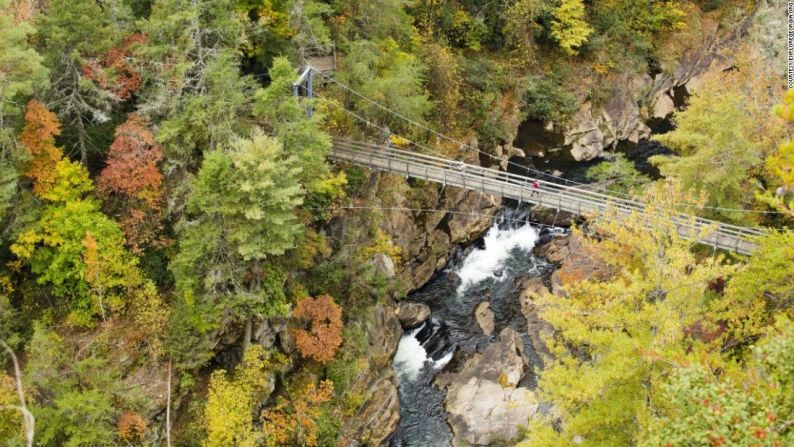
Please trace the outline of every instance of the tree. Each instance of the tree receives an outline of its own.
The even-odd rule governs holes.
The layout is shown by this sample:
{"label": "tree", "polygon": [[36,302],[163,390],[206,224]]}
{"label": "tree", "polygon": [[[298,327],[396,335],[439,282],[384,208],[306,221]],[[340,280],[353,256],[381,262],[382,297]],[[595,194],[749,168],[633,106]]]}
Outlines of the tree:
{"label": "tree", "polygon": [[[140,284],[141,276],[137,269],[137,260],[124,250],[123,234],[114,222],[101,213],[98,202],[90,194],[94,188],[84,166],[63,158],[59,149],[54,146],[54,138],[59,128],[57,118],[40,103],[32,100],[26,114],[27,123],[22,133],[22,141],[32,161],[26,172],[33,180],[33,189],[44,205],[37,220],[18,235],[10,250],[36,274],[38,283],[51,285],[55,296],[70,299],[70,321],[78,326],[90,325],[94,315],[104,313],[103,297],[106,292],[116,308],[122,307],[127,290]],[[90,248],[91,253],[86,258],[86,251]]]}
{"label": "tree", "polygon": [[[413,121],[423,123],[425,117],[430,111],[432,105],[423,87],[426,68],[415,56],[402,50],[394,40],[386,39],[380,42],[364,40],[352,42],[344,61],[345,67],[339,74],[341,80],[368,98],[399,113]],[[349,95],[348,100],[364,116],[382,126],[388,125],[391,130],[397,133],[411,136],[418,134],[419,130],[369,101],[356,95]]]}
{"label": "tree", "polygon": [[309,321],[309,330],[299,329],[294,330],[295,342],[299,353],[303,356],[317,361],[321,363],[328,363],[334,356],[342,341],[343,324],[342,319],[342,311],[330,295],[322,295],[316,298],[307,297],[300,300],[292,315],[296,319]]}
{"label": "tree", "polygon": [[55,145],[55,139],[61,132],[60,124],[56,116],[51,112],[39,101],[32,100],[28,103],[25,115],[25,124],[20,135],[21,142],[28,155],[29,161],[24,171],[26,176],[32,179],[34,193],[39,196],[46,194],[55,182],[55,166],[63,156],[62,152]]}
{"label": "tree", "polygon": [[22,109],[19,105],[25,102],[23,98],[46,86],[47,82],[47,70],[42,64],[42,57],[29,45],[30,37],[34,35],[35,31],[31,24],[22,17],[17,17],[13,8],[11,0],[0,0],[0,147],[5,158],[8,156],[7,151],[12,145],[15,120],[21,115]]}
{"label": "tree", "polygon": [[[775,188],[763,193],[759,193],[755,196],[763,202],[794,218],[794,141],[784,141],[779,147],[777,153],[769,155],[766,160],[765,165],[770,174],[774,185],[780,185]],[[794,121],[794,88],[785,92],[784,103],[775,106],[775,113],[789,123]]]}
{"label": "tree", "polygon": [[649,204],[644,214],[635,213],[622,219],[616,209],[596,218],[599,240],[589,240],[598,254],[615,268],[614,277],[603,281],[579,281],[565,286],[567,299],[547,295],[536,298],[541,317],[553,325],[558,333],[551,342],[555,360],[544,369],[539,381],[540,397],[554,404],[561,419],[560,432],[534,421],[530,428],[526,446],[573,446],[578,444],[598,446],[628,445],[634,443],[643,429],[643,424],[659,403],[659,377],[667,373],[690,350],[696,355],[708,355],[705,343],[687,337],[687,329],[697,322],[703,327],[713,327],[703,311],[716,294],[708,289],[714,278],[725,278],[735,270],[718,257],[698,258],[691,250],[694,243],[679,236],[672,220],[677,203],[692,200],[673,187],[648,191],[644,201]]}
{"label": "tree", "polygon": [[788,318],[780,318],[770,334],[757,345],[746,365],[740,368],[728,368],[720,374],[716,374],[712,365],[697,361],[674,371],[669,380],[661,389],[660,405],[652,418],[648,422],[648,427],[639,445],[644,446],[732,445],[775,446],[791,445],[794,441],[794,418],[794,371],[791,366],[794,362],[794,325]]}
{"label": "tree", "polygon": [[301,230],[294,209],[301,203],[302,194],[298,179],[300,171],[295,157],[285,155],[279,141],[255,129],[251,139],[238,139],[233,142],[233,148],[229,153],[217,151],[207,153],[198,174],[191,183],[192,191],[187,204],[188,217],[178,225],[179,252],[170,264],[179,288],[220,304],[222,309],[265,317],[285,313],[286,309],[283,297],[266,295],[281,275],[264,275],[267,270],[263,262],[292,248]]}
{"label": "tree", "polygon": [[224,447],[229,446],[254,447],[258,437],[253,425],[253,413],[255,406],[271,392],[274,378],[273,371],[281,360],[270,358],[261,346],[255,345],[246,351],[243,361],[236,369],[232,379],[225,370],[216,370],[211,375],[207,401],[204,411],[204,424],[207,431],[207,437],[202,444],[205,447]]}
{"label": "tree", "polygon": [[39,48],[50,71],[51,95],[53,103],[57,104],[57,114],[66,127],[65,137],[79,152],[81,161],[85,163],[93,144],[89,132],[90,125],[107,122],[111,117],[112,107],[121,100],[113,91],[104,88],[85,76],[92,71],[84,69],[88,63],[119,44],[123,36],[129,35],[123,31],[130,23],[129,11],[124,2],[115,0],[100,3],[90,0],[52,0],[47,5],[47,11],[37,16],[37,28],[40,36]]}
{"label": "tree", "polygon": [[559,4],[552,12],[553,19],[551,23],[551,35],[558,43],[560,47],[566,54],[570,56],[578,54],[579,47],[585,42],[593,30],[585,20],[585,8],[582,0],[560,0]]}
{"label": "tree", "polygon": [[262,412],[263,428],[266,438],[265,444],[269,447],[276,447],[292,443],[313,447],[317,445],[318,426],[316,421],[321,414],[321,405],[331,400],[334,390],[333,382],[325,380],[316,385],[314,380],[309,380],[304,383],[298,383],[287,396],[280,396],[274,406]]}
{"label": "tree", "polygon": [[131,65],[130,60],[133,55],[132,47],[145,43],[146,39],[142,34],[136,33],[131,35],[116,46],[109,49],[100,58],[90,59],[83,65],[83,75],[88,79],[95,81],[102,89],[110,91],[120,100],[129,100],[140,87],[142,82],[142,75],[138,68]]}
{"label": "tree", "polygon": [[291,95],[291,86],[297,77],[297,73],[286,58],[280,57],[275,59],[269,73],[272,82],[267,88],[258,90],[255,96],[254,112],[265,121],[284,147],[284,153],[297,158],[302,169],[300,179],[309,190],[316,189],[320,181],[328,175],[328,168],[324,160],[332,148],[330,136],[320,128],[324,118],[320,113],[314,113],[311,118],[306,115],[305,105]]}
{"label": "tree", "polygon": [[17,356],[8,344],[4,341],[0,340],[0,345],[10,357],[12,361],[14,373],[14,377],[13,381],[16,389],[16,397],[18,401],[14,403],[0,401],[0,411],[9,410],[18,411],[22,416],[24,428],[24,435],[27,447],[32,447],[35,430],[35,418],[28,408],[26,401],[25,394],[23,390],[22,375],[19,362]]}
{"label": "tree", "polygon": [[[751,56],[737,60],[737,68],[728,72],[712,74],[692,95],[686,110],[675,112],[673,116],[677,129],[653,138],[677,152],[678,157],[658,156],[651,157],[650,161],[658,166],[665,177],[678,178],[686,190],[708,194],[708,206],[732,209],[753,207],[752,200],[758,184],[766,181],[760,176],[762,159],[775,153],[778,144],[785,134],[785,128],[780,120],[768,115],[774,102],[775,76],[772,69],[763,67],[763,62]],[[708,211],[708,217],[746,223],[752,222],[753,214],[721,210]]]}
{"label": "tree", "polygon": [[131,114],[125,123],[118,127],[115,132],[116,137],[108,153],[106,166],[100,174],[97,183],[98,193],[105,203],[105,207],[121,226],[132,252],[139,253],[145,248],[162,246],[165,242],[160,235],[162,228],[163,188],[163,177],[157,165],[163,158],[162,147],[156,142],[153,134],[147,129],[145,119],[136,114]]}
{"label": "tree", "polygon": [[194,153],[225,148],[236,136],[248,134],[250,105],[246,92],[254,91],[253,79],[240,76],[240,50],[245,44],[241,14],[234,12],[236,2],[229,0],[212,1],[200,0],[165,0],[154,3],[149,18],[143,22],[142,31],[147,37],[147,44],[139,48],[138,56],[145,61],[143,69],[145,78],[150,80],[140,94],[139,112],[156,122],[160,122],[156,138],[163,144],[168,161],[181,166],[190,166]]}
{"label": "tree", "polygon": [[725,298],[714,304],[711,312],[720,319],[728,322],[732,331],[727,331],[724,338],[727,346],[746,346],[770,329],[775,318],[784,315],[794,319],[794,284],[791,280],[791,261],[794,257],[794,231],[773,231],[758,240],[758,248],[737,273],[728,280],[725,289]]}
{"label": "tree", "polygon": [[36,323],[28,349],[27,376],[33,388],[36,402],[32,409],[37,421],[37,445],[48,447],[75,447],[89,445],[118,445],[118,434],[116,424],[116,405],[120,406],[139,397],[123,387],[116,362],[110,362],[101,354],[106,347],[101,341],[94,340],[97,344],[91,352],[84,352],[52,331]]}
{"label": "tree", "polygon": [[623,154],[615,154],[612,160],[607,160],[587,169],[587,176],[592,179],[598,181],[609,181],[608,189],[625,193],[632,193],[637,191],[643,186],[650,182],[650,178],[640,173],[631,161],[627,160]]}

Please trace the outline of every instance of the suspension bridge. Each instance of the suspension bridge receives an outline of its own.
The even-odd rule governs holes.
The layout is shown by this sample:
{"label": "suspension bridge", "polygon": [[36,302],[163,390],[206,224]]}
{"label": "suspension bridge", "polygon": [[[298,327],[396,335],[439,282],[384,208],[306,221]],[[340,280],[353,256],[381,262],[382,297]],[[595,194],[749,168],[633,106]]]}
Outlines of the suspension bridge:
{"label": "suspension bridge", "polygon": [[[580,187],[564,185],[439,157],[402,150],[392,147],[342,139],[335,139],[330,156],[333,160],[357,165],[369,169],[397,174],[516,200],[579,215],[607,212],[611,207],[624,216],[634,212],[644,214],[648,212],[647,205],[639,201],[616,197]],[[752,253],[757,247],[754,238],[763,234],[762,230],[723,223],[682,213],[672,217],[680,237],[695,239],[702,244],[747,255]],[[533,187],[536,180],[539,187]]]}
{"label": "suspension bridge", "polygon": [[[580,215],[604,214],[610,210],[617,210],[619,216],[626,216],[631,213],[648,214],[647,204],[624,195],[620,196],[592,189],[592,185],[565,182],[557,183],[488,168],[459,161],[395,148],[390,145],[381,145],[336,138],[329,158],[336,161],[349,163],[374,170],[393,173],[519,201]],[[756,239],[766,233],[764,229],[738,226],[679,212],[670,217],[679,236],[713,247],[746,255],[751,254],[757,247]],[[292,87],[297,97],[302,89],[309,98],[315,97],[325,99],[315,94],[312,81],[315,74],[387,112],[423,130],[489,157],[493,156],[431,129],[367,97],[308,64]],[[383,128],[350,110],[332,102],[328,103],[364,123],[389,134],[388,129]],[[420,148],[429,149],[419,144],[406,140]],[[745,210],[731,210],[739,212],[754,212]],[[307,111],[311,116],[311,103]]]}

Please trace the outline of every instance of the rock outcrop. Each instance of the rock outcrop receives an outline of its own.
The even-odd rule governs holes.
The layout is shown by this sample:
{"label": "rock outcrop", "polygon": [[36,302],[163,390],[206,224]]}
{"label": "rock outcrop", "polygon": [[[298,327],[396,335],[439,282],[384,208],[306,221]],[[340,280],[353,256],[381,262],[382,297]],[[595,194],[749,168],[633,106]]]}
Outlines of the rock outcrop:
{"label": "rock outcrop", "polygon": [[480,353],[476,353],[460,365],[457,372],[441,373],[436,379],[436,385],[446,389],[445,408],[449,415],[449,423],[454,433],[453,446],[489,446],[512,445],[520,433],[519,426],[525,426],[538,410],[538,403],[532,390],[516,385],[526,372],[528,362],[523,352],[523,345],[520,335],[511,328],[505,328],[499,335],[499,342],[490,344]]}
{"label": "rock outcrop", "polygon": [[410,329],[418,327],[428,319],[431,313],[430,309],[426,304],[413,302],[400,302],[397,307],[396,311],[396,315],[402,327],[406,329]]}
{"label": "rock outcrop", "polygon": [[358,375],[352,385],[353,389],[364,390],[364,395],[371,397],[365,401],[354,416],[348,419],[342,430],[340,446],[355,447],[363,445],[381,446],[387,438],[396,428],[399,421],[399,404],[396,379],[391,365],[391,361],[403,332],[393,306],[379,304],[373,307],[366,319],[367,358],[368,365],[365,371]]}
{"label": "rock outcrop", "polygon": [[677,106],[681,106],[682,98],[696,90],[707,73],[725,70],[730,66],[730,59],[721,53],[722,45],[717,43],[715,36],[699,50],[691,52],[680,59],[677,67],[670,73],[647,74],[631,77],[627,75],[618,83],[621,87],[612,92],[603,103],[596,105],[589,101],[583,102],[566,125],[528,121],[517,127],[514,145],[532,155],[542,157],[556,153],[577,161],[591,160],[599,156],[607,148],[616,148],[619,143],[624,141],[636,144],[639,140],[649,138],[651,133],[650,122],[669,119]]}
{"label": "rock outcrop", "polygon": [[560,296],[564,296],[564,284],[575,281],[587,279],[593,279],[602,280],[608,278],[612,273],[611,268],[597,253],[585,246],[580,238],[573,236],[557,236],[547,243],[536,247],[534,251],[535,255],[544,257],[549,261],[559,265],[559,269],[555,270],[551,276],[551,293]]}

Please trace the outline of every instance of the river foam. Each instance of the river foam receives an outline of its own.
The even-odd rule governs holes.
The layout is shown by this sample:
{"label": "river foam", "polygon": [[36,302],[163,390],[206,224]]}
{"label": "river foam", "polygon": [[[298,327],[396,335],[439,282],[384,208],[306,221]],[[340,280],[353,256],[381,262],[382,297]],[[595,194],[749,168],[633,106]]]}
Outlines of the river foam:
{"label": "river foam", "polygon": [[488,278],[496,278],[496,272],[502,268],[504,261],[509,257],[511,250],[518,249],[528,251],[533,248],[538,239],[538,232],[528,224],[517,228],[501,229],[496,224],[484,235],[484,249],[474,249],[464,260],[457,273],[461,279],[461,283],[457,289],[458,296],[462,294],[467,288]]}

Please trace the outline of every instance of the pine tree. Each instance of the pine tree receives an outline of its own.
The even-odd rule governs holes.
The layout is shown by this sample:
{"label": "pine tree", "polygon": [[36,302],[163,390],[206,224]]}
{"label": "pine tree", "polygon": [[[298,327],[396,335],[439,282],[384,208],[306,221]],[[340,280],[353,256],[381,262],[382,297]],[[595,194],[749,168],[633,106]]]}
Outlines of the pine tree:
{"label": "pine tree", "polygon": [[196,152],[225,149],[237,135],[246,135],[250,125],[247,119],[250,113],[250,104],[246,93],[254,89],[252,78],[240,76],[240,49],[246,44],[241,17],[232,0],[211,1],[207,0],[165,0],[154,3],[150,17],[143,24],[143,31],[147,38],[147,44],[139,49],[139,57],[145,60],[144,69],[145,75],[150,81],[142,91],[138,111],[155,122],[160,122],[157,138],[163,144],[168,161],[178,165],[190,165]]}
{"label": "pine tree", "polygon": [[301,229],[294,210],[302,201],[302,191],[298,181],[300,169],[296,158],[285,154],[279,141],[255,129],[251,139],[236,139],[230,152],[215,151],[207,153],[198,174],[191,184],[193,190],[187,204],[190,217],[178,225],[179,241],[179,252],[171,265],[179,287],[186,291],[193,291],[202,296],[220,296],[224,309],[242,306],[263,317],[286,311],[280,297],[264,296],[265,284],[281,275],[266,277],[263,262],[292,248]]}
{"label": "pine tree", "polygon": [[106,122],[111,119],[112,107],[121,100],[113,91],[104,88],[86,76],[88,64],[121,42],[129,34],[124,31],[130,24],[129,10],[121,0],[111,0],[101,3],[90,0],[51,0],[43,13],[38,15],[36,23],[40,38],[39,48],[50,71],[51,87],[50,93],[58,115],[65,128],[64,135],[72,146],[79,151],[81,161],[85,163],[93,146],[89,131],[91,125]]}

